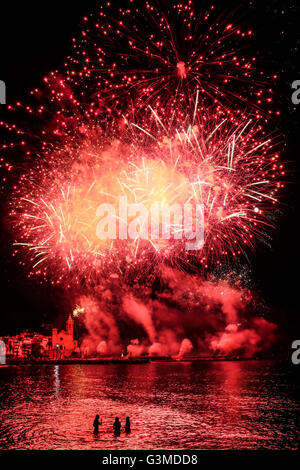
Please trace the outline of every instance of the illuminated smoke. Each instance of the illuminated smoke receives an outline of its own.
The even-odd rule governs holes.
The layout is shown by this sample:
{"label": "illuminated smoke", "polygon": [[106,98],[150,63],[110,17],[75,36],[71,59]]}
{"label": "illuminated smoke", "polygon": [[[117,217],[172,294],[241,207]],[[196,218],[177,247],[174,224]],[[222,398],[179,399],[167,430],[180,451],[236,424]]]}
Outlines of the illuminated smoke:
{"label": "illuminated smoke", "polygon": [[99,341],[101,342],[97,345],[96,352],[102,355],[107,355],[108,353],[107,343],[104,339],[103,341]]}
{"label": "illuminated smoke", "polygon": [[276,327],[273,323],[253,312],[255,305],[250,291],[230,284],[224,280],[206,280],[196,275],[192,275],[168,268],[161,273],[161,282],[165,286],[158,292],[152,292],[151,288],[141,285],[131,288],[117,279],[112,281],[93,300],[87,303],[85,298],[79,300],[85,309],[86,323],[89,334],[84,340],[84,344],[94,345],[94,352],[99,352],[99,344],[105,341],[107,355],[115,354],[127,349],[128,354],[134,357],[147,353],[151,356],[169,356],[181,358],[193,351],[193,355],[206,356],[229,356],[252,357],[271,348],[275,342]]}
{"label": "illuminated smoke", "polygon": [[237,354],[241,354],[242,357],[253,357],[258,351],[266,349],[270,346],[275,339],[275,333],[277,328],[275,324],[268,321],[263,318],[254,318],[251,323],[252,327],[243,329],[236,324],[228,324],[223,332],[218,334],[211,339],[210,346],[213,352],[218,352],[227,356],[233,353]]}
{"label": "illuminated smoke", "polygon": [[155,331],[151,316],[151,314],[146,306],[139,302],[131,296],[128,296],[123,299],[123,306],[124,310],[136,323],[140,323],[144,328],[148,336],[150,342],[155,341],[156,332]]}
{"label": "illuminated smoke", "polygon": [[82,347],[83,349],[87,348],[89,352],[94,352],[96,351],[102,353],[108,352],[110,354],[115,354],[119,355],[121,351],[119,331],[118,326],[116,321],[109,311],[105,311],[106,302],[109,302],[109,296],[107,296],[105,301],[102,301],[102,304],[98,304],[93,298],[84,296],[80,299],[80,303],[85,309],[85,326],[89,334],[89,335],[84,338]]}
{"label": "illuminated smoke", "polygon": [[190,353],[193,349],[193,345],[189,339],[188,338],[184,338],[180,346],[179,355],[178,353],[178,358],[182,358],[186,355]]}
{"label": "illuminated smoke", "polygon": [[141,345],[138,339],[133,339],[135,340],[131,340],[130,344],[127,347],[127,351],[129,356],[132,357],[137,357],[142,355],[146,350],[146,349],[142,343]]}

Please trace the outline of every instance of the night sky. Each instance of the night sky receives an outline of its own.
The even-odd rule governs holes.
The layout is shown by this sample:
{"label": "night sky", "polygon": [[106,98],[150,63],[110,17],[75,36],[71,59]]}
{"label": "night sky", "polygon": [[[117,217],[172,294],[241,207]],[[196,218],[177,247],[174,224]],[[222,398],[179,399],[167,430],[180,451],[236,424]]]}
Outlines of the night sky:
{"label": "night sky", "polygon": [[[294,80],[300,80],[300,5],[298,1],[230,1],[219,0],[212,3],[220,12],[236,10],[235,17],[241,25],[251,28],[254,33],[252,53],[260,57],[260,63],[266,71],[279,75],[278,85],[275,91],[276,106],[281,110],[281,116],[274,124],[274,128],[280,136],[282,151],[282,160],[288,161],[286,178],[289,183],[285,192],[277,230],[273,234],[272,248],[261,246],[253,260],[252,273],[254,287],[274,313],[274,320],[291,339],[296,339],[300,327],[299,288],[299,242],[300,238],[298,218],[299,202],[299,182],[300,104],[296,107],[291,100],[292,91],[291,84]],[[41,85],[43,77],[52,69],[61,67],[65,57],[71,52],[71,38],[79,33],[81,18],[95,9],[98,2],[89,0],[81,2],[51,0],[51,2],[5,2],[1,7],[1,19],[0,42],[1,46],[0,79],[5,81],[7,89],[7,104],[13,103],[19,99],[25,101],[30,90]],[[15,333],[25,328],[39,330],[41,326],[55,322],[61,325],[67,313],[64,309],[64,294],[58,289],[52,290],[45,286],[38,286],[33,280],[29,281],[10,255],[10,237],[5,229],[5,206],[1,204],[1,292],[1,315],[0,334]],[[9,197],[8,188],[3,187],[0,197],[2,202]],[[6,111],[4,106],[0,106],[0,117],[5,120]]]}

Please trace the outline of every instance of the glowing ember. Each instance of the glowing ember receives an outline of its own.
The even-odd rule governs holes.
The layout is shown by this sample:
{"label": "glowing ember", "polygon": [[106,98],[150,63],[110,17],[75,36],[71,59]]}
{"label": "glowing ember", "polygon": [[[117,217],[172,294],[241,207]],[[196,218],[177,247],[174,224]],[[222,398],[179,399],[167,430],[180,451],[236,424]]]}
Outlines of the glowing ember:
{"label": "glowing ember", "polygon": [[181,61],[177,63],[178,75],[181,79],[183,79],[187,77],[185,65],[185,63]]}

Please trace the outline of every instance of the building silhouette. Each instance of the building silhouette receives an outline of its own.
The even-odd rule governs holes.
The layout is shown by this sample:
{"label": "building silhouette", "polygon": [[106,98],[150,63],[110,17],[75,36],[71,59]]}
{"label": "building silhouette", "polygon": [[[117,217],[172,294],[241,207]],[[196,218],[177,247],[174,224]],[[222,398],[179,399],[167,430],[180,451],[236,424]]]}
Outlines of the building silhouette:
{"label": "building silhouette", "polygon": [[55,357],[67,357],[71,355],[78,347],[78,341],[74,339],[74,321],[70,313],[67,320],[66,325],[66,330],[58,331],[57,327],[52,329],[52,349]]}
{"label": "building silhouette", "polygon": [[74,320],[70,314],[66,323],[66,329],[58,331],[57,327],[52,329],[52,336],[47,336],[37,333],[23,332],[15,336],[10,336],[0,337],[0,339],[5,346],[7,358],[16,359],[39,358],[60,359],[70,357],[72,353],[79,352],[78,345],[78,341],[74,339]]}

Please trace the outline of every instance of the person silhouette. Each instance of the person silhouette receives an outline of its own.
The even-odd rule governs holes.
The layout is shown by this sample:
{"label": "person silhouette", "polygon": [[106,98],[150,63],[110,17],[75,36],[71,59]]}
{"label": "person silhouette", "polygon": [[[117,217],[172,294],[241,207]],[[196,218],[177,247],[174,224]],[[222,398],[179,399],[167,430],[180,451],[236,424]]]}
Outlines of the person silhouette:
{"label": "person silhouette", "polygon": [[115,436],[120,436],[121,424],[118,417],[117,418],[116,416],[115,421],[113,425],[114,433]]}
{"label": "person silhouette", "polygon": [[125,430],[126,433],[130,433],[131,432],[130,423],[130,419],[127,415],[126,419]]}
{"label": "person silhouette", "polygon": [[94,430],[93,432],[96,436],[99,432],[99,427],[102,423],[102,418],[100,423],[99,421],[99,415],[97,414],[94,420],[93,424]]}

